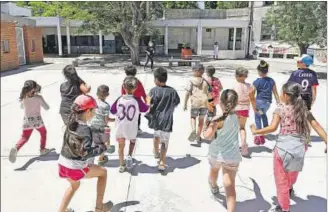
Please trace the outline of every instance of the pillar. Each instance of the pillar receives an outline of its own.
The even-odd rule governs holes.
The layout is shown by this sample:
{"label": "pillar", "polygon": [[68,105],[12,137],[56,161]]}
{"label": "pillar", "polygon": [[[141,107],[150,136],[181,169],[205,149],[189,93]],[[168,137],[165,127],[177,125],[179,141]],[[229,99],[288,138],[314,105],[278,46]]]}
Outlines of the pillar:
{"label": "pillar", "polygon": [[165,55],[168,55],[169,42],[168,41],[168,25],[166,25],[165,28],[164,46],[165,49],[164,50]]}
{"label": "pillar", "polygon": [[236,27],[234,27],[233,40],[233,54],[235,54],[236,38]]}
{"label": "pillar", "polygon": [[99,54],[103,54],[103,45],[102,32],[103,31],[99,30]]}
{"label": "pillar", "polygon": [[72,54],[71,53],[71,49],[70,34],[70,29],[69,22],[67,22],[66,27],[66,31],[67,45],[68,55]]}
{"label": "pillar", "polygon": [[62,42],[61,29],[60,18],[61,17],[57,16],[57,30],[58,46],[58,50],[59,56],[62,56],[63,55],[62,46]]}
{"label": "pillar", "polygon": [[197,29],[197,54],[200,55],[202,54],[202,25],[200,21],[199,21]]}

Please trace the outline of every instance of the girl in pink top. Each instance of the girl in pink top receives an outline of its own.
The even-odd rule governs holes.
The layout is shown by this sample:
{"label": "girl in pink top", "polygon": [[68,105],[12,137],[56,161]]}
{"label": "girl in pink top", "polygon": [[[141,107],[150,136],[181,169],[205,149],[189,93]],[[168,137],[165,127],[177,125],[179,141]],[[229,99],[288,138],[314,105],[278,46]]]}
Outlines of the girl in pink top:
{"label": "girl in pink top", "polygon": [[214,77],[215,71],[216,71],[214,67],[212,66],[208,66],[206,69],[206,76],[203,78],[207,81],[211,88],[211,96],[213,99],[213,101],[214,105],[218,105],[220,102],[220,92],[221,92],[223,88],[221,83],[219,79],[216,77]]}
{"label": "girl in pink top", "polygon": [[240,127],[240,134],[242,146],[241,145],[242,151],[242,155],[245,155],[244,156],[248,154],[248,146],[246,142],[246,132],[245,127],[247,120],[249,116],[250,102],[251,86],[250,84],[245,82],[245,81],[248,76],[248,70],[242,67],[236,69],[236,78],[237,82],[234,88],[238,95],[238,103],[235,109],[237,115],[238,115]]}
{"label": "girl in pink top", "polygon": [[42,107],[47,110],[49,109],[49,105],[45,101],[42,96],[38,94],[41,90],[41,86],[34,81],[30,80],[25,81],[25,82],[20,95],[21,107],[25,112],[23,123],[23,130],[21,139],[18,142],[15,147],[11,149],[9,157],[10,162],[14,163],[16,161],[17,153],[20,149],[29,139],[34,129],[38,130],[41,136],[40,155],[48,154],[52,150],[45,148],[46,144],[46,136],[47,132],[40,112]]}

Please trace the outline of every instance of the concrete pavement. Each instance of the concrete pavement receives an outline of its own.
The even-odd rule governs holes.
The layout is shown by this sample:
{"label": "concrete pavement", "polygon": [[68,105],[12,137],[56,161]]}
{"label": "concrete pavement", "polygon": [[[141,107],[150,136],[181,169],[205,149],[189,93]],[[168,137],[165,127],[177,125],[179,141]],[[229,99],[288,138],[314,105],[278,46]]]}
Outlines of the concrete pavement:
{"label": "concrete pavement", "polygon": [[[20,212],[24,211],[43,212],[55,212],[68,185],[65,180],[58,178],[57,161],[62,142],[63,126],[59,111],[60,98],[59,85],[64,80],[61,74],[61,70],[69,60],[63,60],[59,62],[33,68],[29,71],[0,78],[1,79],[1,211],[8,212]],[[111,200],[115,203],[114,212],[199,212],[226,211],[224,204],[224,192],[221,179],[219,179],[221,193],[215,199],[210,193],[207,182],[209,167],[207,159],[208,144],[203,143],[201,147],[191,146],[187,139],[190,130],[189,125],[189,112],[183,112],[181,103],[175,113],[174,131],[171,136],[167,162],[169,171],[165,177],[157,172],[156,161],[152,155],[152,132],[147,126],[146,120],[142,118],[142,128],[146,133],[138,140],[134,157],[137,161],[135,166],[131,173],[119,174],[117,152],[110,156],[110,160],[106,165],[108,172],[108,184],[104,200]],[[253,138],[247,127],[248,139],[252,158],[243,158],[236,180],[237,198],[237,211],[244,212],[253,212],[268,211],[272,206],[272,199],[275,195],[275,189],[271,149],[274,145],[274,141],[268,141],[263,147],[253,147],[252,142]],[[8,160],[9,149],[17,142],[21,134],[21,123],[23,116],[23,112],[19,107],[18,98],[23,82],[28,79],[35,79],[42,87],[42,94],[50,106],[50,110],[42,113],[48,132],[47,146],[56,148],[56,152],[44,157],[38,157],[39,143],[39,136],[37,132],[33,133],[29,141],[21,150],[15,164],[11,164]],[[323,152],[324,146],[320,139],[313,133],[313,145],[306,154],[306,160],[304,168],[295,186],[296,197],[291,203],[293,212],[322,212],[327,211],[326,178],[326,157]],[[93,88],[91,94],[95,96],[97,86],[104,83],[110,87],[110,95],[108,102],[112,102],[118,97],[121,84],[125,76],[121,66],[125,63],[113,63],[106,67],[91,66],[78,68],[79,75]],[[94,208],[96,192],[96,180],[83,180],[80,188],[71,202],[71,206],[78,212],[90,211]],[[178,90],[181,100],[184,98],[184,88],[191,74],[190,68],[179,67],[170,70],[168,84]],[[320,123],[326,128],[327,124],[326,85],[326,80],[320,80],[317,101],[313,108],[313,113]],[[217,76],[221,79],[224,88],[231,88],[234,82],[234,78],[229,61],[206,62],[205,65],[212,64],[219,69]],[[139,69],[137,77],[143,82],[147,92],[154,86],[152,73]],[[277,64],[270,75],[275,79],[279,89],[289,76],[279,72],[286,66]],[[248,64],[247,61],[238,60],[231,62],[236,65]],[[252,82],[256,77],[255,72],[251,72],[248,81]],[[270,120],[275,106],[273,104],[268,113]],[[252,113],[248,124],[253,123],[254,117]],[[116,145],[113,133],[112,142]]]}

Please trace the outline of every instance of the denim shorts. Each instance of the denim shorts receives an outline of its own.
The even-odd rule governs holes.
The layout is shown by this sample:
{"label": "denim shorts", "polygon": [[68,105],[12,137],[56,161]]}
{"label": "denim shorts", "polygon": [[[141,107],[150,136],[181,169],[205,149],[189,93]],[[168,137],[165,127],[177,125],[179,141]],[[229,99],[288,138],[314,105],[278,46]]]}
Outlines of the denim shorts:
{"label": "denim shorts", "polygon": [[199,117],[203,117],[207,114],[207,110],[209,109],[206,108],[192,108],[191,111],[191,118],[195,118],[199,116]]}

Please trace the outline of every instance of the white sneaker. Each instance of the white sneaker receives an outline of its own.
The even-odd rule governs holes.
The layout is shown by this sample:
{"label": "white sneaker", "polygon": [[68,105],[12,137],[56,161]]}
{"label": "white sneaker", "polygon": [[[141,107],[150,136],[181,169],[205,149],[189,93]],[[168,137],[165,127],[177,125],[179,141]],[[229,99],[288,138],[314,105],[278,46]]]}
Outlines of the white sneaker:
{"label": "white sneaker", "polygon": [[16,161],[18,151],[16,147],[15,147],[11,149],[9,156],[9,160],[11,163],[15,163]]}
{"label": "white sneaker", "polygon": [[119,167],[119,172],[122,173],[126,171],[126,165],[124,163],[124,165]]}
{"label": "white sneaker", "polygon": [[40,151],[40,155],[43,156],[49,154],[52,150],[53,152],[53,149],[49,149],[45,148],[41,150]]}

